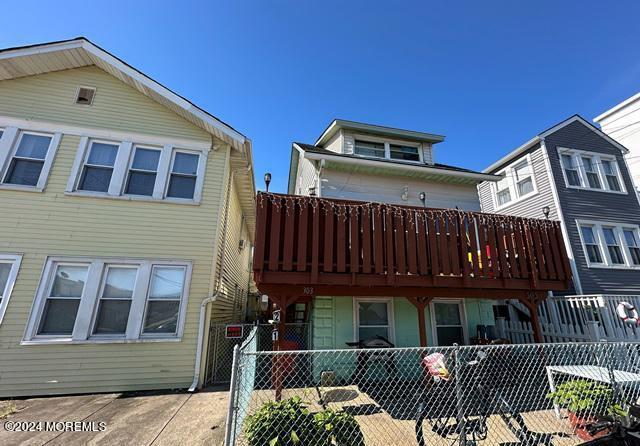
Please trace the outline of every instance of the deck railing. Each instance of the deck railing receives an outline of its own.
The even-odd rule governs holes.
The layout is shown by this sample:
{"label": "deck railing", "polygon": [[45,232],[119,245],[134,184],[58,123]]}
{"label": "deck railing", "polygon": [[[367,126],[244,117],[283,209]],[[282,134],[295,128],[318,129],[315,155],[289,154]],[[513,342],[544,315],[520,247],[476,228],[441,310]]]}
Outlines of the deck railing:
{"label": "deck railing", "polygon": [[439,286],[546,290],[567,289],[571,274],[559,222],[465,211],[409,207],[386,204],[357,202],[287,195],[260,193],[257,198],[257,228],[254,265],[257,281],[284,281],[290,283],[332,283],[344,285]]}

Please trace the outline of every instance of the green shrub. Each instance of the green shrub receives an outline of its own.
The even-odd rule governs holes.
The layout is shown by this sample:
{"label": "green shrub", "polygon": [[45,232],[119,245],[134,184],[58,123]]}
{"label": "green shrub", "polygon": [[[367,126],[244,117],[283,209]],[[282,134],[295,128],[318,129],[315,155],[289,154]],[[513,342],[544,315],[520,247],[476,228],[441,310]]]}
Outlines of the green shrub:
{"label": "green shrub", "polygon": [[364,446],[363,435],[357,422],[353,416],[343,411],[336,411],[328,409],[314,414],[310,413],[298,396],[278,402],[267,402],[253,415],[249,416],[246,421],[245,428],[246,437],[250,446]]}

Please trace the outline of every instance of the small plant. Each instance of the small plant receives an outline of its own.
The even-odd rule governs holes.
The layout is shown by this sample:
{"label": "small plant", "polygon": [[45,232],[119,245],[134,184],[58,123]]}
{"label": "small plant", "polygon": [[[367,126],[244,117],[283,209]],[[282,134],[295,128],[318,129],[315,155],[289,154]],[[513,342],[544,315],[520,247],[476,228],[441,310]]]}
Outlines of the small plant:
{"label": "small plant", "polygon": [[314,415],[316,426],[320,434],[318,444],[325,445],[348,446],[364,446],[364,437],[357,422],[353,416],[343,411],[336,411],[328,409]]}
{"label": "small plant", "polygon": [[617,413],[621,408],[613,403],[613,392],[610,386],[587,380],[572,380],[557,386],[556,390],[548,394],[547,398],[552,399],[555,404],[565,407],[572,413],[579,417],[592,417],[596,415],[600,415]]}
{"label": "small plant", "polygon": [[9,401],[4,402],[0,401],[0,419],[3,419],[14,413],[18,411],[14,403]]}
{"label": "small plant", "polygon": [[353,416],[343,411],[336,411],[329,409],[317,413],[311,414],[298,396],[278,402],[266,402],[255,414],[246,418],[245,431],[249,445],[254,446],[364,446],[364,439],[358,423]]}

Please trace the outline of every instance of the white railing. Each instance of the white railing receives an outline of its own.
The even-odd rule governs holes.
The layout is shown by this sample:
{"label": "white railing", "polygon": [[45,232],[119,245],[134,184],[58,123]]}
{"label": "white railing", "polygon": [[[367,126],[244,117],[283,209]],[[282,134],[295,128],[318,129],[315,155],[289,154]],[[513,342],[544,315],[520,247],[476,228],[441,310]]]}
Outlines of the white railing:
{"label": "white railing", "polygon": [[[629,302],[637,308],[640,308],[640,296],[620,295],[582,295],[578,296],[552,297],[540,304],[539,309],[543,337],[545,342],[598,341],[603,339],[611,341],[640,341],[640,326],[626,324],[616,313],[616,309],[620,302]],[[515,321],[507,321],[498,317],[497,322],[497,328],[499,335],[516,343],[526,343],[533,342],[533,330],[529,322]]]}

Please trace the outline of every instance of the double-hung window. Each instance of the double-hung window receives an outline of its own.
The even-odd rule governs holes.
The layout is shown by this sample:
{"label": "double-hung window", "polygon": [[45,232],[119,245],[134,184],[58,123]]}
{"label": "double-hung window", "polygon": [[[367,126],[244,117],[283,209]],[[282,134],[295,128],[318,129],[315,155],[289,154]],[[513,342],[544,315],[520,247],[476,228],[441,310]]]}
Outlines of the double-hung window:
{"label": "double-hung window", "polygon": [[180,339],[183,327],[191,267],[190,262],[122,259],[48,258],[29,322],[24,342],[118,342],[149,339]]}
{"label": "double-hung window", "polygon": [[497,198],[497,202],[498,206],[502,206],[508,203],[512,200],[511,193],[510,189],[511,179],[506,177],[497,182],[496,186],[497,192],[496,191]]}
{"label": "double-hung window", "polygon": [[621,178],[620,170],[615,156],[598,153],[572,149],[562,148],[558,148],[567,188],[572,188],[611,192],[625,192]]}
{"label": "double-hung window", "polygon": [[354,147],[354,153],[361,156],[379,158],[386,158],[385,144],[384,143],[364,141],[360,140],[355,140]]}
{"label": "double-hung window", "polygon": [[500,208],[530,196],[536,193],[536,188],[531,157],[528,155],[522,159],[520,159],[508,166],[498,173],[504,177],[494,185],[495,208]]}
{"label": "double-hung window", "polygon": [[114,167],[119,147],[117,144],[95,141],[91,141],[86,160],[84,164],[82,172],[78,186],[78,190],[100,192],[108,193],[114,171]]}
{"label": "double-hung window", "polygon": [[598,172],[593,158],[588,156],[582,156],[582,162],[586,174],[587,182],[590,188],[595,189],[601,189],[600,181]]}
{"label": "double-hung window", "polygon": [[199,154],[180,151],[175,151],[171,169],[167,193],[167,197],[190,200],[194,198],[199,161]]}
{"label": "double-hung window", "polygon": [[419,148],[416,146],[410,146],[394,144],[390,144],[390,158],[395,159],[408,161],[419,162],[420,158]]}
{"label": "double-hung window", "polygon": [[72,175],[67,184],[66,193],[133,200],[163,200],[184,203],[199,203],[202,193],[207,155],[207,150],[175,148],[171,145],[160,146],[144,145],[132,142],[100,141],[83,137],[80,142]]}
{"label": "double-hung window", "polygon": [[640,236],[639,227],[632,225],[624,225],[613,223],[585,221],[578,221],[582,243],[586,256],[587,264],[591,266],[617,268],[640,268]]}
{"label": "double-hung window", "polygon": [[524,160],[524,161],[516,165],[513,169],[514,180],[515,180],[518,193],[518,196],[523,196],[528,194],[534,191],[533,180],[532,178],[531,167],[528,160]]}
{"label": "double-hung window", "polygon": [[161,150],[157,149],[136,146],[134,150],[134,154],[128,175],[125,193],[131,195],[152,196],[153,194],[157,178],[158,167],[161,154]]}
{"label": "double-hung window", "polygon": [[357,319],[356,323],[357,331],[357,340],[365,340],[381,336],[393,342],[392,309],[391,300],[375,299],[368,300],[364,299],[356,299],[356,313]]}
{"label": "double-hung window", "polygon": [[566,176],[567,182],[570,186],[581,186],[582,183],[580,178],[579,171],[577,166],[576,159],[572,155],[566,154],[562,154],[561,158],[564,171]]}
{"label": "double-hung window", "polygon": [[640,246],[637,235],[636,230],[629,228],[624,228],[623,232],[629,255],[631,262],[634,266],[640,266]]}
{"label": "double-hung window", "polygon": [[590,263],[594,263],[598,264],[603,263],[599,244],[595,236],[593,226],[581,226],[581,230],[583,242],[585,247],[588,258]]}
{"label": "double-hung window", "polygon": [[6,311],[13,288],[16,280],[22,257],[19,255],[5,254],[0,253],[0,322],[1,324]]}
{"label": "double-hung window", "polygon": [[601,161],[602,165],[608,187],[611,191],[620,191],[621,189],[616,161],[604,159]]}
{"label": "double-hung window", "polygon": [[60,140],[60,134],[50,134],[27,131],[20,131],[14,127],[2,131],[0,138],[0,175],[2,185],[6,187],[16,187],[36,190],[40,191],[44,189],[47,177],[52,164],[54,155]]}
{"label": "double-hung window", "polygon": [[616,265],[624,265],[625,263],[616,233],[616,228],[610,227],[603,227],[602,230],[604,236],[604,240],[607,247],[609,257],[611,264]]}

